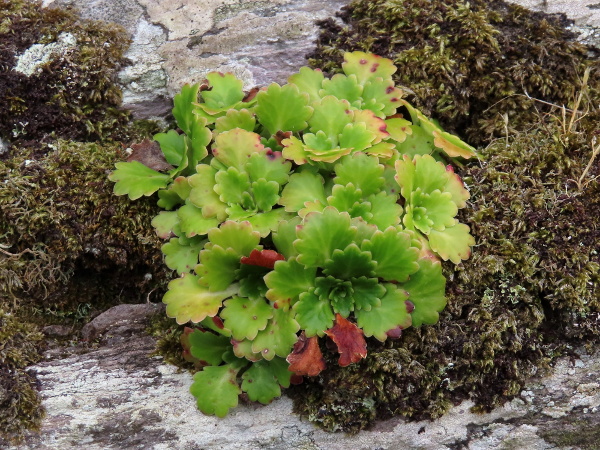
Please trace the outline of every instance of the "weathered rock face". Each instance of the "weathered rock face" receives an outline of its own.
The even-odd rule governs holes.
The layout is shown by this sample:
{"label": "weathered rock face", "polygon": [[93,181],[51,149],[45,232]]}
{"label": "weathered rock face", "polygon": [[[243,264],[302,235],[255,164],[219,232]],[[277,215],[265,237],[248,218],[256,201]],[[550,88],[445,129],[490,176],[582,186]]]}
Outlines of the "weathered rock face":
{"label": "weathered rock face", "polygon": [[171,107],[170,99],[186,83],[201,82],[206,74],[211,71],[233,72],[244,81],[247,87],[285,81],[289,75],[305,64],[304,56],[310,49],[316,36],[317,28],[314,22],[332,15],[348,2],[347,0],[280,0],[258,1],[214,0],[179,0],[172,2],[157,0],[83,0],[45,0],[44,6],[75,6],[84,18],[98,19],[118,23],[129,32],[133,40],[127,56],[133,63],[121,72],[121,80],[124,85],[124,105],[134,111],[138,117],[163,116]]}
{"label": "weathered rock face", "polygon": [[576,358],[561,358],[551,376],[534,379],[513,402],[484,415],[471,414],[469,401],[457,406],[436,422],[407,422],[400,418],[379,423],[371,430],[352,436],[324,432],[292,413],[292,402],[285,396],[267,406],[244,404],[235,409],[224,419],[204,415],[198,411],[189,390],[192,380],[190,373],[181,373],[173,366],[165,365],[160,357],[149,356],[154,348],[154,339],[139,332],[143,316],[155,312],[157,307],[149,305],[120,305],[96,318],[90,327],[100,339],[100,347],[92,351],[38,364],[32,368],[40,381],[47,415],[39,435],[30,435],[20,449],[76,448],[101,449],[113,448],[128,449],[291,449],[295,448],[339,450],[350,448],[363,449],[396,449],[400,448],[441,449],[507,449],[593,448],[600,424],[600,352],[590,355],[581,350]]}

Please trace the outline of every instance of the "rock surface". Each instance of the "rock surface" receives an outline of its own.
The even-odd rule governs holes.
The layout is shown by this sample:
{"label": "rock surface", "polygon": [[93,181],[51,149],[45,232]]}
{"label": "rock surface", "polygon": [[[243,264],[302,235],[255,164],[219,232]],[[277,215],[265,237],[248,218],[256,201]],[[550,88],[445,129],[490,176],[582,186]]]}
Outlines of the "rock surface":
{"label": "rock surface", "polygon": [[41,393],[47,414],[40,434],[31,434],[20,449],[110,449],[306,449],[321,450],[418,448],[425,450],[460,449],[521,449],[592,448],[590,438],[600,426],[600,352],[591,355],[579,350],[579,358],[559,358],[552,376],[532,380],[518,398],[488,414],[480,415],[469,412],[472,403],[466,402],[453,408],[445,417],[433,422],[406,422],[401,417],[378,423],[373,429],[352,436],[325,432],[292,413],[292,402],[284,396],[267,406],[244,404],[233,410],[223,419],[204,415],[199,412],[189,391],[192,376],[163,363],[161,358],[150,356],[155,344],[154,339],[141,333],[133,333],[123,325],[130,312],[136,314],[135,323],[143,324],[142,315],[151,313],[154,307],[143,305],[118,305],[97,318],[102,334],[99,348],[86,353],[41,363],[33,367],[41,385]]}

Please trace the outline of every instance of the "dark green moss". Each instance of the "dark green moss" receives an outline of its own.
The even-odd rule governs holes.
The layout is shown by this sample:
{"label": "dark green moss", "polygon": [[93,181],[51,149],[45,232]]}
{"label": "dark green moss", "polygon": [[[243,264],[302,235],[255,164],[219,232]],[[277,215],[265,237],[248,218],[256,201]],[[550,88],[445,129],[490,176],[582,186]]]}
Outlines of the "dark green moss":
{"label": "dark green moss", "polygon": [[[41,2],[17,0],[0,0],[0,104],[4,105],[0,112],[0,136],[31,145],[52,138],[96,140],[110,136],[120,139],[129,121],[129,113],[119,108],[122,93],[115,82],[119,70],[125,62],[123,54],[129,44],[129,38],[124,29],[116,25],[80,19],[70,11],[52,8],[41,8]],[[54,42],[62,32],[69,32],[77,39],[77,45],[64,56],[45,64],[38,73],[28,76],[12,70],[17,61],[17,56],[33,45]]]}
{"label": "dark green moss", "polygon": [[309,55],[310,64],[330,72],[339,72],[344,52],[356,50],[371,52],[392,59],[398,68],[395,78],[397,83],[408,88],[409,100],[427,115],[438,119],[447,130],[460,135],[473,145],[486,144],[492,137],[505,135],[504,114],[509,118],[509,134],[535,119],[535,109],[547,111],[548,106],[527,97],[562,105],[571,99],[586,64],[595,68],[590,82],[595,93],[600,89],[600,62],[590,59],[598,51],[574,42],[574,34],[565,29],[566,20],[564,16],[534,13],[519,6],[496,0],[442,0],[433,2],[426,0],[356,0],[342,10],[341,17],[345,24],[341,26],[331,19],[321,22],[322,31],[315,51]]}

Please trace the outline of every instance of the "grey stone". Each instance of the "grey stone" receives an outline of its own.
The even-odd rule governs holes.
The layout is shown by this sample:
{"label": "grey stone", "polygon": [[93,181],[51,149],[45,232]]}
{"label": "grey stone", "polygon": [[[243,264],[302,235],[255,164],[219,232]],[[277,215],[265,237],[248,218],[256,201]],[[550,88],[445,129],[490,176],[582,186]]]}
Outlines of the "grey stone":
{"label": "grey stone", "polygon": [[144,320],[151,315],[163,310],[165,305],[159,304],[147,303],[145,304],[124,304],[115,306],[104,312],[99,315],[90,322],[84,326],[81,332],[82,339],[88,341],[96,339],[102,334],[110,333],[112,337],[125,338],[136,332],[142,331],[145,326]]}

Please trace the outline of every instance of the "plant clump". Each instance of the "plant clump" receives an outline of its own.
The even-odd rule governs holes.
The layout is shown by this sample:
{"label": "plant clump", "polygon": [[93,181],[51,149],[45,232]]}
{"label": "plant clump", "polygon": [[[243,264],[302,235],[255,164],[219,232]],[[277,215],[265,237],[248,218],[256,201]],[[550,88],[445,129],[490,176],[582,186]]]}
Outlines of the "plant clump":
{"label": "plant clump", "polygon": [[438,126],[403,99],[403,93],[391,79],[396,69],[390,60],[362,52],[345,54],[342,73],[327,79],[320,70],[302,69],[282,85],[276,84],[244,94],[241,81],[232,74],[210,73],[203,84],[187,85],[175,96],[173,114],[180,129],[154,135],[155,142],[145,141],[126,162],[119,162],[109,178],[115,182],[114,192],[134,200],[157,193],[159,206],[165,209],[152,222],[158,236],[168,241],[162,246],[166,265],[179,273],[163,298],[168,316],[183,324],[193,324],[181,336],[185,359],[198,368],[191,390],[202,412],[222,417],[237,404],[240,394],[266,405],[292,384],[327,370],[322,348],[325,342],[335,348],[342,368],[361,361],[368,355],[368,338],[381,342],[398,338],[406,328],[436,323],[446,304],[442,260],[457,264],[469,257],[474,240],[467,227],[455,218],[470,196],[450,163],[475,156],[474,149]]}
{"label": "plant clump", "polygon": [[322,30],[315,51],[308,56],[311,65],[332,73],[339,72],[344,52],[357,50],[374,53],[392,59],[399,69],[393,77],[397,84],[408,87],[409,99],[426,114],[435,118],[449,131],[458,134],[473,145],[482,145],[505,133],[525,129],[527,123],[536,120],[536,108],[548,112],[550,104],[565,105],[575,96],[574,91],[586,66],[594,67],[589,84],[590,91],[598,93],[600,76],[597,50],[576,42],[574,34],[564,28],[567,22],[564,16],[532,12],[522,7],[502,1],[462,0],[423,1],[419,0],[355,0],[341,10],[342,25],[331,18],[320,22]]}

